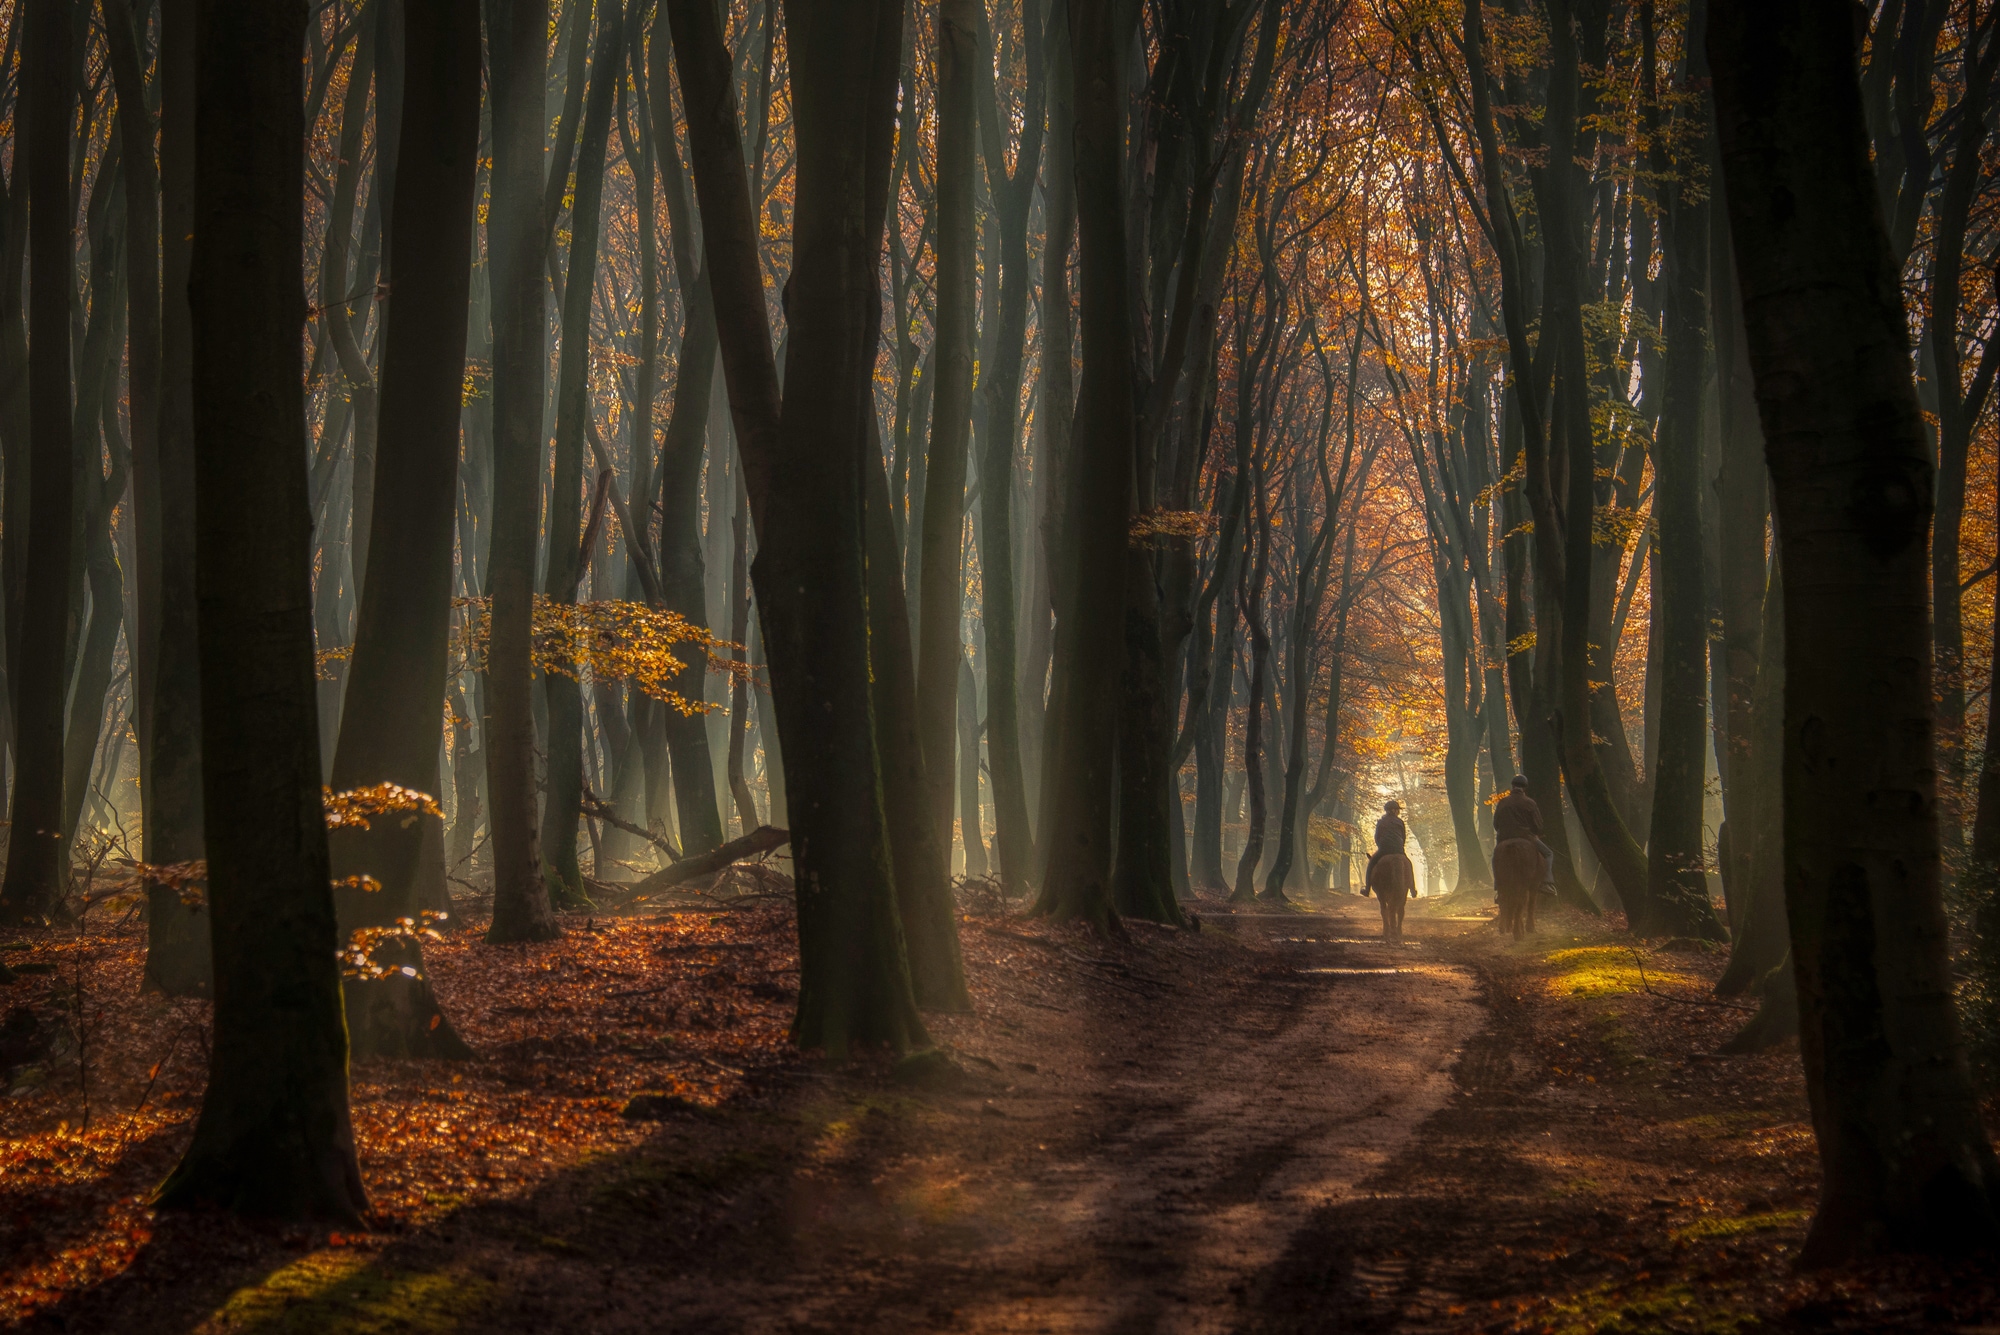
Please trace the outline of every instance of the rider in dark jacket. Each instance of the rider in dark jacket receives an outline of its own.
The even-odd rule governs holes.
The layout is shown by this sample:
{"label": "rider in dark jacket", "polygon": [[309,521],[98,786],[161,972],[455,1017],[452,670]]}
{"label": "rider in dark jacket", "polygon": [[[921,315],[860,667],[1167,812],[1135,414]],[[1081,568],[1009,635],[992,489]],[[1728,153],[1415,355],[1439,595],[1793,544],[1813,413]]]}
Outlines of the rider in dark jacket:
{"label": "rider in dark jacket", "polygon": [[1374,833],[1375,848],[1369,858],[1363,884],[1365,888],[1369,884],[1367,877],[1378,859],[1386,853],[1404,854],[1406,850],[1407,828],[1400,816],[1400,803],[1392,798],[1384,804],[1384,815],[1377,820]]}
{"label": "rider in dark jacket", "polygon": [[1544,884],[1553,884],[1553,852],[1541,838],[1542,819],[1538,804],[1528,793],[1528,782],[1525,776],[1517,775],[1512,781],[1509,794],[1494,805],[1493,818],[1496,843],[1512,839],[1531,839],[1543,856],[1545,869]]}

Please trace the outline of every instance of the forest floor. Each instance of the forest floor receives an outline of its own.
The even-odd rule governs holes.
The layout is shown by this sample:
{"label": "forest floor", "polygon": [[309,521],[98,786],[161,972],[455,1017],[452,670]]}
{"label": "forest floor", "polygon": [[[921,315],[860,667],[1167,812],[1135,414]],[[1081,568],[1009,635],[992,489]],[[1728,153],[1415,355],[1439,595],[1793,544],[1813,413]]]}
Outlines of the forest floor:
{"label": "forest floor", "polygon": [[561,942],[494,950],[466,931],[430,948],[428,965],[447,1010],[479,1056],[462,1064],[359,1062],[353,1075],[356,1136],[375,1214],[366,1233],[258,1230],[216,1216],[155,1215],[145,1200],[184,1144],[200,1100],[207,1008],[140,996],[134,923],[0,943],[22,977],[0,1002],[0,1324],[31,1330],[143,1332],[780,1331],[1338,1332],[1951,1330],[2000,1334],[2000,1278],[1992,1267],[1888,1265],[1804,1278],[1790,1273],[1818,1179],[1795,1053],[1712,1057],[1743,1014],[1704,1002],[1722,959],[1698,947],[1633,951],[1615,924],[1562,914],[1520,946],[1501,941],[1480,908],[1416,907],[1403,946],[1383,945],[1372,901],[1347,897],[1243,914],[1203,902],[1199,933],[1136,924],[1112,942],[970,904],[962,933],[976,1012],[931,1021],[961,1074],[912,1085],[883,1061],[829,1070],[784,1044],[797,968],[788,907],[772,897],[571,921]]}

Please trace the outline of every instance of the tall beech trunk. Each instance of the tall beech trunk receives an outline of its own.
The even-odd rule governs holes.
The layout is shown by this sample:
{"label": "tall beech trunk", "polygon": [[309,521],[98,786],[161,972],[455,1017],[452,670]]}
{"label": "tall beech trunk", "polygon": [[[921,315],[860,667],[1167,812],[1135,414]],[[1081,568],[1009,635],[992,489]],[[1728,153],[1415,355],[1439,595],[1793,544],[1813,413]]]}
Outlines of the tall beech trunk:
{"label": "tall beech trunk", "polygon": [[[1704,593],[1701,498],[1703,396],[1708,366],[1709,225],[1706,197],[1676,176],[1660,187],[1668,194],[1664,231],[1665,273],[1666,393],[1655,449],[1653,590],[1661,660],[1659,745],[1652,769],[1652,808],[1648,845],[1647,914],[1635,929],[1661,934],[1718,938],[1724,934],[1708,898],[1703,843],[1709,609]],[[1701,46],[1706,0],[1694,0],[1684,83],[1694,90],[1687,158],[1676,166],[1686,174],[1700,158],[1707,135],[1706,59]]]}
{"label": "tall beech trunk", "polygon": [[1115,920],[1111,901],[1117,721],[1124,664],[1125,554],[1129,539],[1136,432],[1133,409],[1134,342],[1125,210],[1125,67],[1130,26],[1137,16],[1111,0],[1072,0],[1069,10],[1083,373],[1065,482],[1068,494],[1064,525],[1065,588],[1060,595],[1055,663],[1055,742],[1046,871],[1036,910],[1060,919],[1080,919],[1103,931]]}
{"label": "tall beech trunk", "polygon": [[870,382],[880,317],[876,275],[886,214],[901,6],[893,0],[837,7],[829,0],[794,0],[786,9],[799,161],[784,396],[779,391],[757,251],[758,234],[736,112],[730,61],[717,16],[704,0],[668,0],[668,12],[688,119],[690,154],[701,205],[704,255],[715,286],[719,341],[759,550],[752,568],[782,749],[800,921],[801,996],[792,1036],[839,1058],[859,1044],[900,1049],[929,1042],[912,996],[885,817],[869,686],[869,625],[862,557],[865,486],[873,410]]}
{"label": "tall beech trunk", "polygon": [[6,873],[0,885],[0,920],[10,924],[40,924],[54,911],[63,892],[64,703],[67,692],[66,630],[71,616],[72,511],[74,487],[71,386],[72,221],[70,111],[74,97],[73,0],[50,0],[25,11],[18,140],[28,192],[29,338],[29,404],[28,533],[21,631],[8,637],[17,667],[12,675],[15,760]]}
{"label": "tall beech trunk", "polygon": [[[403,47],[408,71],[398,161],[411,169],[398,190],[391,213],[396,249],[383,337],[381,451],[370,508],[380,522],[368,552],[332,784],[337,791],[389,783],[436,795],[441,780],[439,702],[445,693],[452,588],[460,413],[470,289],[473,185],[478,153],[481,49],[478,0],[435,0],[406,6]],[[383,940],[373,959],[391,972],[380,978],[350,977],[345,986],[349,1032],[357,1056],[460,1057],[471,1054],[444,1016],[424,969],[418,938]],[[380,817],[365,828],[344,828],[329,837],[336,876],[376,876],[379,890],[344,889],[336,898],[343,933],[417,919],[427,833],[439,816]]]}
{"label": "tall beech trunk", "polygon": [[[949,845],[928,817],[928,788],[917,731],[913,653],[906,596],[896,558],[888,480],[876,448],[868,478],[866,526],[870,657],[874,722],[898,911],[906,944],[913,992],[918,1005],[926,1010],[969,1011],[972,1005],[965,981],[950,883]],[[774,748],[766,747],[774,811],[782,799],[783,771]],[[765,729],[769,698],[759,696],[760,732]]]}
{"label": "tall beech trunk", "polygon": [[[1718,537],[1720,586],[1718,590],[1726,668],[1726,699],[1718,703],[1725,717],[1722,774],[1723,821],[1730,834],[1723,874],[1730,880],[1731,932],[1738,935],[1747,914],[1744,895],[1754,896],[1760,887],[1751,880],[1750,863],[1762,829],[1778,824],[1763,817],[1763,781],[1748,776],[1767,767],[1755,753],[1759,734],[1758,691],[1763,678],[1764,626],[1769,624],[1765,603],[1769,566],[1766,554],[1766,524],[1769,507],[1767,473],[1724,208],[1711,208],[1711,318],[1717,367],[1721,456],[1717,482],[1720,516]],[[1732,942],[1732,967],[1742,948],[1739,934]],[[1773,784],[1778,773],[1774,757],[1769,768]],[[1773,708],[1781,708],[1781,696],[1771,696]],[[1782,913],[1775,920],[1782,940]]]}
{"label": "tall beech trunk", "polygon": [[307,6],[270,0],[202,0],[198,29],[196,213],[189,293],[192,305],[199,647],[204,664],[202,730],[215,988],[209,1083],[191,1144],[157,1196],[161,1207],[219,1206],[243,1214],[359,1224],[367,1207],[354,1150],[317,729],[308,502],[300,331],[307,317],[298,260],[303,248],[305,134],[300,60]]}
{"label": "tall beech trunk", "polygon": [[[1041,341],[1039,422],[1042,438],[1038,485],[1045,499],[1038,535],[1050,602],[1036,614],[1051,622],[1067,604],[1074,581],[1063,522],[1068,506],[1067,480],[1071,474],[1071,436],[1075,403],[1072,357],[1074,325],[1068,267],[1076,231],[1076,183],[1074,165],[1073,72],[1067,18],[1068,0],[1052,0],[1049,17],[1048,158],[1045,185],[1043,268],[1038,321]],[[1059,695],[1049,678],[1054,656],[1054,629],[1045,625],[1047,663],[1031,685],[1041,701],[1040,770],[1038,774],[1032,878],[1046,870],[1056,788],[1054,773],[1060,740]]]}
{"label": "tall beech trunk", "polygon": [[959,675],[962,640],[964,506],[974,362],[976,106],[979,0],[939,0],[937,13],[936,312],[936,365],[921,528],[921,581],[918,586],[917,707],[925,764],[932,786],[930,813],[941,832],[952,828]]}
{"label": "tall beech trunk", "polygon": [[982,824],[979,791],[981,730],[978,705],[978,683],[969,660],[961,649],[956,704],[956,767],[957,823],[967,876],[985,877],[990,870]]}
{"label": "tall beech trunk", "polygon": [[995,852],[1003,893],[1010,896],[1029,879],[1032,851],[1021,741],[1014,511],[1018,418],[1031,274],[1028,261],[1027,225],[1042,153],[1044,88],[1040,7],[1027,12],[1024,28],[1027,80],[1019,145],[1013,171],[1005,171],[1002,133],[990,62],[983,54],[976,66],[984,157],[997,226],[1001,268],[998,285],[999,317],[993,336],[994,357],[983,367],[980,388],[984,407],[985,437],[981,468],[981,614],[985,642],[986,743],[995,814]]}
{"label": "tall beech trunk", "polygon": [[[693,239],[695,216],[674,137],[672,106],[660,53],[649,43],[648,59],[659,92],[652,102],[653,126],[671,224],[670,241],[683,301],[684,319],[674,390],[659,461],[660,575],[665,606],[699,628],[707,629],[706,573],[701,529],[700,484],[718,350],[712,281],[706,264],[698,266]],[[663,729],[671,759],[676,810],[683,853],[692,857],[720,846],[724,839],[705,715],[662,709]],[[707,664],[691,654],[672,686],[685,700],[703,699]]]}
{"label": "tall beech trunk", "polygon": [[[163,518],[193,512],[192,351],[187,289],[193,220],[195,0],[163,0],[157,79],[165,112],[160,119],[158,173],[153,172],[150,117],[135,114],[144,103],[143,79],[130,0],[111,0],[110,48],[126,143],[129,371],[138,592],[134,678],[139,710],[144,859],[157,866],[203,857],[198,651],[196,646],[194,525]],[[188,905],[171,889],[155,888],[148,894],[145,986],[175,996],[200,994],[210,986],[210,940],[205,908]]]}
{"label": "tall beech trunk", "polygon": [[[363,167],[369,93],[380,43],[371,39],[390,0],[369,0],[368,31],[357,33],[342,109],[333,195],[328,208],[318,294],[319,313],[346,385],[353,428],[350,570],[358,576],[363,569],[370,530],[369,510],[377,452],[378,387],[362,342],[375,283],[368,260],[371,247],[364,222],[363,253],[354,280],[349,275],[355,211]],[[370,221],[378,215],[380,198],[371,198]],[[377,153],[378,180],[385,156]]]}
{"label": "tall beech trunk", "polygon": [[[745,752],[748,722],[748,686],[743,676],[737,675],[731,678],[727,767],[727,780],[743,834],[752,833],[760,823],[745,773]],[[732,644],[747,644],[749,631],[748,544],[748,503],[740,469],[734,476],[734,502],[730,533],[731,565],[729,590],[730,606],[729,634]]]}
{"label": "tall beech trunk", "polygon": [[1783,769],[1784,650],[1783,587],[1779,566],[1773,563],[1765,596],[1759,671],[1753,690],[1751,744],[1740,760],[1738,778],[1744,792],[1729,831],[1730,851],[1744,871],[1737,889],[1741,918],[1733,929],[1730,959],[1714,991],[1725,998],[1755,991],[1762,1008],[1731,1041],[1727,1050],[1760,1050],[1796,1036],[1798,1029],[1797,987],[1790,971],[1784,872]]}
{"label": "tall beech trunk", "polygon": [[1857,82],[1854,26],[1846,10],[1799,0],[1716,3],[1709,35],[1722,161],[1749,347],[1772,482],[1785,596],[1785,886],[1809,1101],[1820,1148],[1824,1186],[1800,1261],[1820,1267],[1883,1249],[1960,1250],[2000,1239],[2000,1170],[1980,1119],[1953,1002],[1941,889],[1926,541],[1931,514],[1931,461],[1914,387],[1897,275],[1875,191]]}
{"label": "tall beech trunk", "polygon": [[[554,463],[545,531],[547,544],[543,593],[554,603],[574,603],[580,575],[585,438],[591,409],[588,388],[590,315],[595,292],[605,167],[614,101],[622,75],[626,25],[615,9],[600,22],[592,58],[574,186],[569,256],[563,279],[561,346],[557,375]],[[581,685],[573,674],[545,672],[542,684],[548,712],[546,789],[541,831],[543,869],[552,901],[565,907],[587,905],[577,847],[582,802],[584,726]]]}
{"label": "tall beech trunk", "polygon": [[542,209],[543,102],[546,81],[548,0],[488,0],[493,153],[487,232],[493,327],[493,512],[486,574],[490,606],[485,727],[488,801],[494,871],[494,916],[486,939],[494,943],[552,939],[560,934],[540,870],[531,665],[533,575],[539,519],[543,413],[545,296]]}
{"label": "tall beech trunk", "polygon": [[902,11],[900,0],[787,0],[786,15],[798,151],[784,396],[776,462],[753,574],[770,657],[771,677],[785,762],[799,905],[802,992],[793,1037],[838,1059],[856,1044],[883,1044],[896,1051],[928,1042],[912,993],[896,899],[869,687],[869,630],[864,552],[865,487],[880,455],[874,443],[872,379],[880,327],[879,264],[883,246]]}

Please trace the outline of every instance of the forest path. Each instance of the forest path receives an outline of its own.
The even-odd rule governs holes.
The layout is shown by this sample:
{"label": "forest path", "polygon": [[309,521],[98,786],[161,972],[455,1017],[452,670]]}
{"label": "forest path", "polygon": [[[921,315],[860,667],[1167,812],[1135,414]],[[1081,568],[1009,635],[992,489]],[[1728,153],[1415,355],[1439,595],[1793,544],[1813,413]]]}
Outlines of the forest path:
{"label": "forest path", "polygon": [[1352,1196],[1451,1093],[1454,1055],[1486,1018],[1470,971],[1442,960],[1432,942],[1474,930],[1482,921],[1411,916],[1403,946],[1384,945],[1372,900],[1318,912],[1210,916],[1208,934],[1235,938],[1242,968],[1210,973],[1211,987],[1146,989],[1142,1007],[1039,1009],[1013,1034],[1005,1016],[959,1022],[953,1041],[1007,1072],[1003,1089],[952,1101],[866,1203],[838,1190],[795,1196],[791,1230],[803,1263],[777,1286],[764,1277],[731,1287],[712,1315],[741,1330],[943,1330],[977,1332],[1215,1332],[1259,1329],[1268,1276],[1282,1269],[1294,1239],[1318,1210]]}

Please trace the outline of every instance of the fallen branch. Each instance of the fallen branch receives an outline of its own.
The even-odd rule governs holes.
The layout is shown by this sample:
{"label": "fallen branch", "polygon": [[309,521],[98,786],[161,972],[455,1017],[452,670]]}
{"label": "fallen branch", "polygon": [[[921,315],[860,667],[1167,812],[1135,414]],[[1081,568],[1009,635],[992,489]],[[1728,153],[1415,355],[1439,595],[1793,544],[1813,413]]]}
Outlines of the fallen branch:
{"label": "fallen branch", "polygon": [[680,848],[664,834],[655,832],[619,817],[611,806],[596,796],[586,779],[582,788],[581,808],[584,814],[647,841],[666,855],[671,863],[683,860]]}
{"label": "fallen branch", "polygon": [[721,870],[737,862],[765,855],[789,842],[789,831],[766,825],[736,839],[727,842],[708,853],[685,859],[627,886],[633,899],[642,898]]}
{"label": "fallen branch", "polygon": [[1704,1006],[1731,1009],[1755,1014],[1758,1008],[1720,1000],[1682,997],[1655,991],[1646,976],[1643,957],[1636,948],[1626,947],[1635,956],[1643,990],[1654,998],[1691,1006]]}

